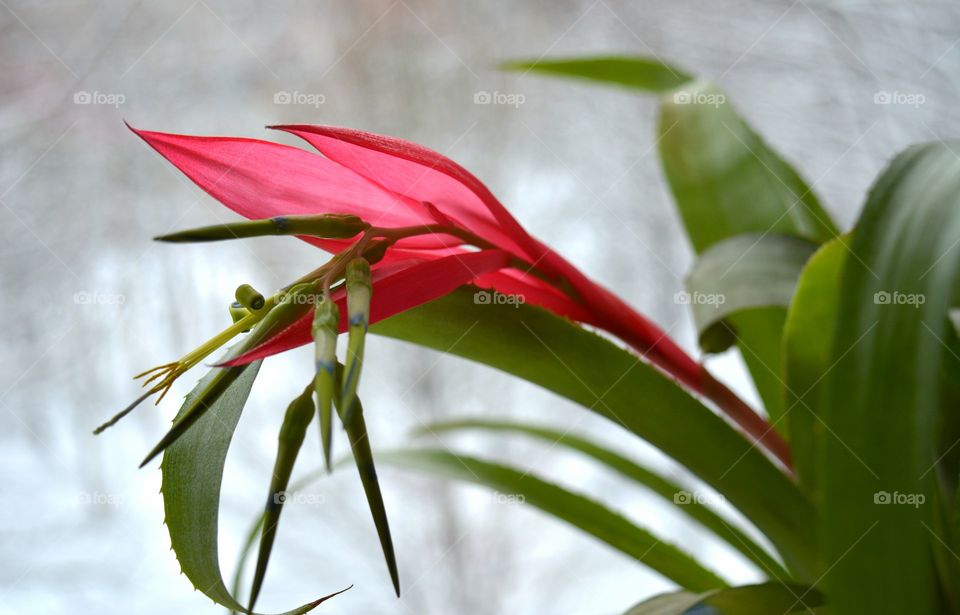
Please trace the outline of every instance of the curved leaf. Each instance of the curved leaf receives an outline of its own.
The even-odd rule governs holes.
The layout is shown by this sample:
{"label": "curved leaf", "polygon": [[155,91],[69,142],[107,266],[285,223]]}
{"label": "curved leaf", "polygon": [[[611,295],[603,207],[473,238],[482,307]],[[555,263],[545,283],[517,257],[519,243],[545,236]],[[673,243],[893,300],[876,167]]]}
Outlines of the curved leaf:
{"label": "curved leaf", "polygon": [[529,474],[508,467],[454,454],[441,450],[421,450],[395,451],[377,455],[378,459],[391,465],[423,471],[428,471],[444,477],[483,485],[518,498],[580,529],[637,560],[683,587],[699,591],[726,586],[725,582],[684,552],[665,542],[598,503]]}
{"label": "curved leaf", "polygon": [[936,464],[937,418],[941,398],[940,381],[949,308],[957,289],[960,225],[960,162],[953,150],[960,144],[939,143],[916,146],[899,155],[883,173],[871,191],[850,247],[853,254],[844,267],[835,338],[830,356],[831,368],[822,391],[820,414],[827,432],[818,444],[817,484],[822,484],[823,497],[819,518],[826,589],[836,613],[928,613],[940,611],[931,544],[942,539],[933,533],[932,496]]}
{"label": "curved leaf", "polygon": [[[169,531],[172,545],[183,572],[194,586],[218,604],[244,613],[248,612],[230,593],[224,585],[219,566],[217,529],[222,475],[227,451],[242,410],[258,371],[260,361],[238,368],[239,374],[211,404],[205,413],[196,420],[192,427],[165,449],[161,466],[165,521]],[[185,400],[181,413],[190,408],[198,392],[204,391],[223,369],[212,369]],[[287,615],[298,615],[309,611],[336,593],[287,612]]]}
{"label": "curved leaf", "polygon": [[682,297],[690,305],[702,346],[706,352],[722,352],[736,341],[736,327],[724,320],[738,312],[767,308],[785,309],[790,303],[801,271],[807,261],[817,248],[816,244],[791,236],[767,234],[763,235],[742,235],[723,240],[706,250],[696,262],[686,281],[688,293]]}
{"label": "curved leaf", "polygon": [[812,507],[793,482],[736,430],[658,370],[613,343],[544,310],[529,306],[475,304],[471,290],[464,289],[381,322],[371,328],[372,333],[398,338],[484,363],[539,385],[588,408],[641,437],[681,463],[723,495],[769,537],[790,567],[802,576],[808,574],[813,561]]}
{"label": "curved leaf", "polygon": [[523,423],[479,419],[475,420],[461,420],[430,424],[423,429],[422,433],[440,433],[471,429],[515,433],[533,437],[554,445],[564,446],[582,453],[646,487],[653,493],[670,503],[676,505],[677,509],[698,522],[758,566],[763,572],[776,578],[789,578],[790,574],[755,541],[707,507],[695,500],[689,501],[683,497],[687,490],[656,473],[619,454],[586,439],[565,432]]}
{"label": "curved leaf", "polygon": [[502,69],[521,72],[534,72],[555,76],[604,82],[644,91],[657,92],[669,90],[689,81],[693,78],[679,69],[652,58],[621,56],[604,56],[600,57],[541,60],[522,60],[509,62],[501,65]]}
{"label": "curved leaf", "polygon": [[836,228],[810,188],[797,172],[762,140],[737,113],[720,89],[706,82],[696,82],[663,97],[659,122],[659,150],[664,170],[692,244],[698,253],[724,239],[749,233],[794,235],[817,243],[836,237]]}
{"label": "curved leaf", "polygon": [[786,403],[785,414],[791,436],[791,449],[798,478],[816,505],[821,498],[816,488],[815,465],[815,447],[819,421],[817,413],[820,390],[824,375],[829,371],[831,349],[833,344],[835,323],[841,288],[841,280],[848,249],[844,239],[837,239],[825,244],[811,258],[801,274],[793,301],[789,309],[783,336]]}
{"label": "curved leaf", "polygon": [[784,405],[780,341],[787,307],[790,303],[801,269],[816,249],[816,244],[796,237],[768,233],[763,235],[742,235],[722,240],[708,248],[697,261],[687,279],[687,294],[682,296],[691,307],[702,348],[707,352],[722,352],[735,343],[739,346],[772,422],[781,434],[787,435],[786,423],[781,420]]}
{"label": "curved leaf", "polygon": [[727,588],[698,594],[686,591],[661,594],[632,607],[623,615],[759,615],[784,614],[799,612],[809,613],[820,611],[815,609],[823,604],[823,596],[815,590],[797,585],[789,585],[781,583],[768,583]]}
{"label": "curved leaf", "polygon": [[[834,238],[837,232],[829,216],[821,207],[811,188],[790,165],[763,141],[739,115],[721,90],[709,83],[698,82],[663,96],[659,124],[659,151],[664,170],[689,237],[696,251],[700,253],[726,239],[746,234],[775,234],[799,237],[815,243]],[[776,422],[782,414],[783,395],[780,341],[785,314],[780,311],[759,313],[740,313],[728,319],[738,328],[736,341],[771,418]],[[704,347],[708,351],[730,345],[734,336],[726,335]],[[756,247],[743,253],[749,255]]]}

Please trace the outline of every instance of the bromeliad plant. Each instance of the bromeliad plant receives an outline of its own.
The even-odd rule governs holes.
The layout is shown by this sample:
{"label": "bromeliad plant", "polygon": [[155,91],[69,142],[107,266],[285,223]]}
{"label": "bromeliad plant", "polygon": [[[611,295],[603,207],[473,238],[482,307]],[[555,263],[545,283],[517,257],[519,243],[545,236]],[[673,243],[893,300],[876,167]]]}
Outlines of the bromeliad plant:
{"label": "bromeliad plant", "polygon": [[[658,151],[698,260],[679,303],[690,304],[705,353],[739,348],[764,404],[764,413],[752,409],[654,324],[526,232],[479,180],[450,159],[414,143],[348,129],[303,125],[275,127],[301,137],[323,155],[260,140],[185,136],[134,130],[138,135],[210,195],[249,220],[159,236],[174,243],[291,234],[334,255],[324,264],[266,298],[248,286],[238,288],[231,325],[183,358],[143,373],[148,392],[119,416],[153,394],[160,400],[177,378],[238,337],[188,397],[169,431],[143,462],[162,454],[163,496],[172,545],[189,580],[220,605],[252,613],[263,581],[294,462],[315,414],[329,472],[335,420],[346,431],[394,587],[401,585],[358,392],[367,330],[489,364],[573,400],[656,446],[736,507],[766,540],[763,544],[656,470],[565,429],[482,417],[431,424],[431,432],[474,430],[527,437],[568,447],[661,496],[756,566],[768,582],[737,588],[697,559],[593,500],[509,466],[427,447],[384,453],[379,461],[484,484],[517,495],[653,569],[682,588],[634,606],[629,613],[960,613],[960,509],[957,504],[960,428],[953,406],[960,395],[960,345],[950,319],[960,233],[960,161],[949,142],[917,146],[897,157],[871,190],[860,221],[851,233],[841,236],[805,181],[738,116],[721,91],[659,62],[630,57],[512,64],[509,68],[608,82],[662,94]],[[313,343],[316,374],[284,414],[266,507],[249,539],[244,559],[260,537],[254,578],[245,607],[221,579],[217,551],[217,508],[225,454],[261,361],[275,353]],[[472,300],[475,287],[524,297],[523,307],[487,305]],[[342,364],[337,358],[337,336],[349,336]],[[290,612],[308,612],[328,596]]]}

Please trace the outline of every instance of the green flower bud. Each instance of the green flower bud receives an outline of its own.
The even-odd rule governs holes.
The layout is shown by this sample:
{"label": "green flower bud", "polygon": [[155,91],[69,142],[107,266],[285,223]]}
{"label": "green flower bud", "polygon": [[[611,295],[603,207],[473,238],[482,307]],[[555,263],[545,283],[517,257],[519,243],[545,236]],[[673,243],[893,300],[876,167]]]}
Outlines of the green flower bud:
{"label": "green flower bud", "polygon": [[237,287],[235,294],[237,302],[244,308],[250,311],[257,311],[263,308],[265,304],[265,299],[262,294],[257,291],[251,286],[246,283]]}
{"label": "green flower bud", "polygon": [[267,219],[246,221],[228,224],[207,226],[155,237],[159,241],[180,243],[191,242],[206,242],[275,235],[301,235],[335,239],[344,239],[353,237],[371,227],[359,217],[345,214],[323,214],[321,215],[301,215],[279,216]]}
{"label": "green flower bud", "polygon": [[329,299],[325,299],[316,305],[312,329],[315,346],[315,375],[314,386],[319,410],[321,439],[326,467],[330,472],[332,451],[332,408],[335,382],[336,358],[336,346],[338,331],[339,311],[335,302]]}
{"label": "green flower bud", "polygon": [[352,416],[357,393],[357,388],[362,367],[365,337],[369,324],[370,304],[372,293],[372,281],[369,263],[362,258],[356,258],[346,266],[346,284],[348,319],[348,345],[342,384],[340,409],[343,422],[347,424]]}

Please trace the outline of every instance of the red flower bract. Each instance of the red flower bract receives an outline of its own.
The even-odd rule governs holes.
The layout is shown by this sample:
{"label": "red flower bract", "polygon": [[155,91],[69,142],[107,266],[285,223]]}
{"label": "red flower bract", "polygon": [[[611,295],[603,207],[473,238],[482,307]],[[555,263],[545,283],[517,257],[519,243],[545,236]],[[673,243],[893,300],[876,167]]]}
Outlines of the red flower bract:
{"label": "red flower bract", "polygon": [[[525,301],[571,319],[603,329],[640,351],[647,359],[695,391],[708,395],[753,437],[764,441],[789,465],[789,455],[768,424],[701,367],[662,330],[609,291],[593,281],[551,249],[530,235],[477,178],[452,160],[432,150],[404,140],[345,128],[304,125],[273,126],[303,138],[323,155],[256,139],[190,136],[133,130],[206,192],[242,216],[253,219],[296,214],[342,213],[355,215],[378,227],[435,226],[456,227],[482,239],[491,248],[478,252],[465,248],[461,238],[440,232],[399,239],[375,267],[371,323],[451,292],[457,287],[471,282],[503,293],[524,295]],[[306,317],[235,361],[240,364],[311,342],[310,318]],[[351,242],[303,237],[305,241],[337,254]]]}
{"label": "red flower bract", "polygon": [[[477,178],[448,158],[427,148],[399,139],[342,128],[298,125],[276,127],[301,137],[317,148],[323,156],[285,145],[245,138],[187,136],[132,129],[143,139],[211,196],[241,215],[253,219],[292,214],[344,213],[356,215],[377,226],[392,227],[433,224],[453,225],[469,231],[558,281],[554,285],[517,269],[472,267],[475,275],[463,280],[464,263],[456,258],[444,258],[443,263],[459,273],[455,278],[509,294],[522,294],[528,303],[539,305],[561,315],[605,329],[647,354],[650,359],[689,385],[699,388],[699,367],[659,329],[605,289],[590,280],[548,247],[531,237]],[[415,272],[429,260],[467,254],[460,239],[441,233],[400,239],[374,271],[401,260],[415,270],[403,278],[413,281]],[[282,345],[270,340],[255,353],[263,357],[310,341],[309,326],[305,319],[299,338],[288,332]],[[393,311],[394,297],[381,291],[375,293],[375,316],[381,318],[414,306],[406,302]],[[349,242],[308,237],[303,239],[332,252],[340,252]],[[454,289],[446,286],[420,296],[423,303]]]}

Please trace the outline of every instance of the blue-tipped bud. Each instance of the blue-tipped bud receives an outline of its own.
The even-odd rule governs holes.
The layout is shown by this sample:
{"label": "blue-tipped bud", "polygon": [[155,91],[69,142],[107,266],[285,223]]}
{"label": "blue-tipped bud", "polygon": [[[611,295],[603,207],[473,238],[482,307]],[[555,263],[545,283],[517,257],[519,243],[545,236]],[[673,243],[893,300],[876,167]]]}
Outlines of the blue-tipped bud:
{"label": "blue-tipped bud", "polygon": [[348,423],[353,415],[363,358],[365,336],[369,325],[370,305],[372,293],[372,280],[369,262],[362,258],[355,258],[346,267],[346,285],[348,320],[348,345],[342,382],[340,411],[343,422]]}
{"label": "blue-tipped bud", "polygon": [[250,311],[257,311],[263,308],[265,304],[265,299],[262,294],[257,291],[248,284],[242,284],[236,290],[235,295],[237,302],[244,308]]}
{"label": "blue-tipped bud", "polygon": [[339,317],[339,311],[335,302],[325,297],[318,303],[315,310],[312,330],[315,347],[315,365],[316,369],[314,385],[319,410],[321,439],[326,467],[330,470],[332,451],[332,420],[335,372],[337,363],[336,351]]}

